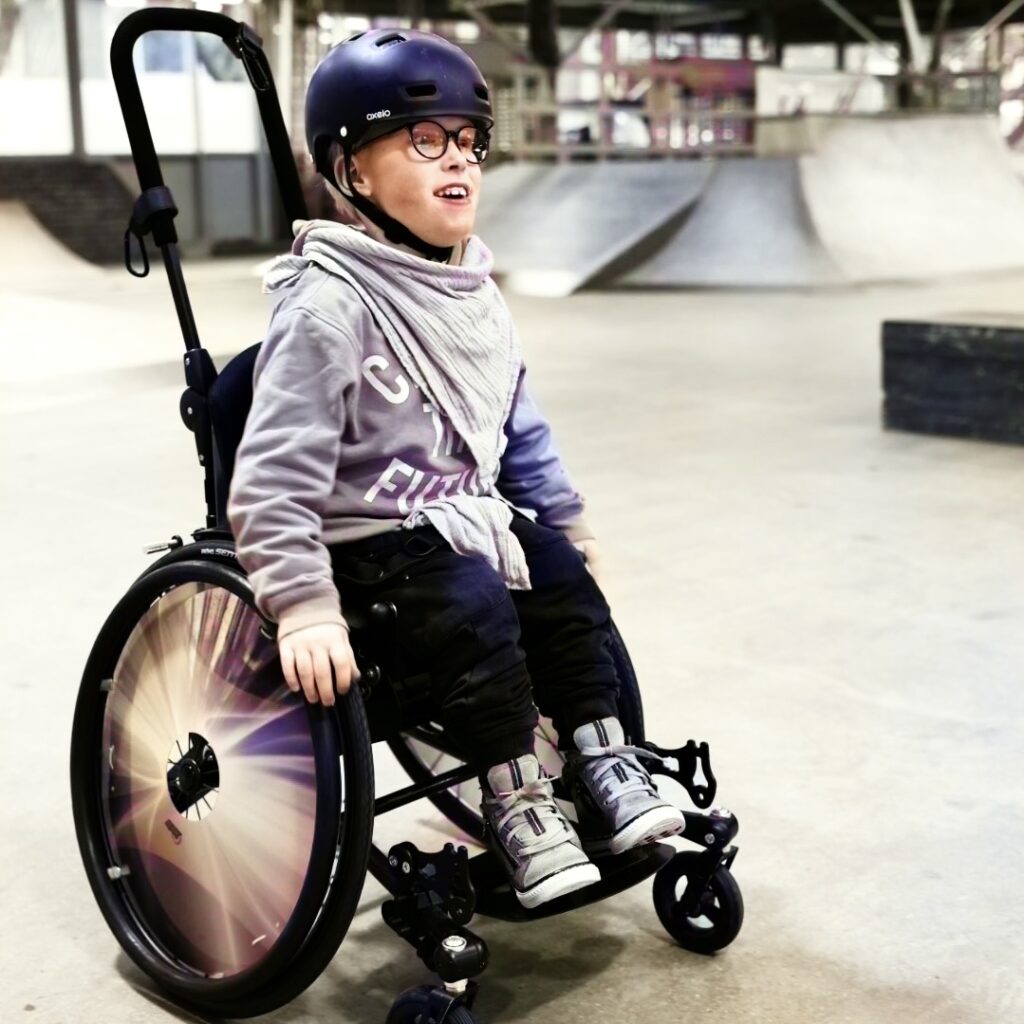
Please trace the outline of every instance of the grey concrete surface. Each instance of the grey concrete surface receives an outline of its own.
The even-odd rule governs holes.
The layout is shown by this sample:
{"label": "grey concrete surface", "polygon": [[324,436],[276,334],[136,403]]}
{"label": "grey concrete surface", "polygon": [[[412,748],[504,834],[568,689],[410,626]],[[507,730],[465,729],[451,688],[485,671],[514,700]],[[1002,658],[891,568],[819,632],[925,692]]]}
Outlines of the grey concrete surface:
{"label": "grey concrete surface", "polygon": [[[1024,460],[1018,448],[885,433],[879,427],[879,327],[882,317],[1018,317],[1024,313],[1024,277],[810,295],[790,293],[579,294],[564,300],[512,299],[536,389],[603,547],[603,584],[640,676],[651,737],[665,743],[706,737],[720,785],[718,803],[736,812],[741,828],[734,871],[746,900],[746,925],[734,945],[710,960],[674,948],[656,921],[648,884],[572,915],[524,926],[480,921],[493,955],[477,1006],[481,1021],[510,1023],[634,1021],[752,1024],[1014,1024],[1024,1018],[1024,749],[1024,528]],[[3,706],[0,757],[5,827],[0,835],[0,1021],[30,1024],[147,1024],[190,1017],[157,998],[110,934],[93,900],[79,860],[70,812],[68,757],[73,708],[83,664],[103,619],[148,561],[141,547],[201,526],[201,478],[192,440],[178,419],[181,344],[163,276],[136,283],[121,273],[97,285],[0,292],[0,438],[3,474]],[[350,935],[323,976],[290,1006],[265,1019],[289,1024],[382,1022],[397,991],[427,978],[424,969],[380,921],[381,890],[370,881]],[[198,322],[214,355],[237,351],[261,335],[267,309],[244,262],[199,266],[192,278]],[[443,823],[427,805],[381,819],[379,841],[444,842]],[[380,789],[399,783],[401,773],[381,755]]]}

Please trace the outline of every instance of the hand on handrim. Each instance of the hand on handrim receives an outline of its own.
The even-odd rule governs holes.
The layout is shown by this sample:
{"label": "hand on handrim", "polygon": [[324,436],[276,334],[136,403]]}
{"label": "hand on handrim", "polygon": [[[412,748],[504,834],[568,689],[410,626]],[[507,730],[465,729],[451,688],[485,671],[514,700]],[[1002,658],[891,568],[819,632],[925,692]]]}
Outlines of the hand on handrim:
{"label": "hand on handrim", "polygon": [[335,704],[335,686],[339,694],[347,693],[352,683],[359,680],[360,674],[349,640],[348,629],[336,623],[317,623],[297,629],[277,641],[286,683],[293,692],[303,691],[310,703],[322,702],[327,707]]}

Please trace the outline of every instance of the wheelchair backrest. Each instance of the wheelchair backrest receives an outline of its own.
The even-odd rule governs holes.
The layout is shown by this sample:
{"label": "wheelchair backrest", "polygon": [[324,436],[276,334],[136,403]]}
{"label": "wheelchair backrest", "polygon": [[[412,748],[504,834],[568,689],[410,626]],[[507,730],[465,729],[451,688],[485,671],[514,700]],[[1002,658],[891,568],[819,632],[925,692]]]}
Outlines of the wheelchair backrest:
{"label": "wheelchair backrest", "polygon": [[218,526],[227,527],[226,512],[227,497],[237,452],[253,397],[253,375],[256,358],[262,343],[258,342],[232,358],[218,374],[209,391],[207,404],[213,436],[215,463],[216,514]]}

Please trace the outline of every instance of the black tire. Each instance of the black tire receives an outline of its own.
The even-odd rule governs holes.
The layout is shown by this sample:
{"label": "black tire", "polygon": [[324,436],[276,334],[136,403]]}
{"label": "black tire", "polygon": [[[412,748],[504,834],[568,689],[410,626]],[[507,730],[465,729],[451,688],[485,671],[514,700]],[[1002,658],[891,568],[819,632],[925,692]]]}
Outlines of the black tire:
{"label": "black tire", "polygon": [[205,540],[185,542],[165,552],[139,575],[137,582],[154,571],[166,565],[183,561],[201,561],[205,563],[213,562],[225,565],[244,576],[245,572],[238,561],[234,539],[229,530],[219,530],[208,535]]}
{"label": "black tire", "polygon": [[655,876],[653,891],[655,909],[662,924],[671,936],[684,948],[693,952],[708,955],[724,948],[734,940],[742,926],[744,911],[742,896],[738,885],[728,869],[722,866],[715,872],[701,897],[702,916],[696,918],[688,916],[683,909],[681,899],[689,880],[698,872],[701,854],[691,851],[677,853]]}
{"label": "black tire", "polygon": [[342,739],[342,750],[348,751],[345,757],[345,784],[346,802],[339,841],[336,845],[330,886],[312,930],[284,976],[262,990],[254,992],[246,1001],[237,1001],[232,1013],[221,1016],[252,1017],[275,1010],[289,1003],[316,981],[333,959],[344,939],[356,911],[368,869],[374,817],[374,776],[369,727],[361,697],[356,689],[338,701],[335,719]]}
{"label": "black tire", "polygon": [[[93,646],[80,685],[73,723],[70,764],[73,814],[82,861],[101,912],[128,956],[179,1005],[223,1017],[257,1016],[283,1006],[316,979],[345,936],[362,889],[372,834],[373,778],[369,734],[359,694],[350,694],[331,709],[306,703],[284,687],[275,645],[260,632],[261,620],[244,573],[221,559],[195,559],[174,551],[136,580],[108,617]],[[257,918],[252,901],[230,913],[230,897],[244,887],[244,876],[265,870],[255,848],[261,842],[291,868],[287,885],[277,873],[264,902],[280,915],[274,931],[258,936],[246,961],[217,972],[217,939],[205,914],[224,910],[224,949]],[[274,830],[252,811],[261,793],[259,782],[270,765],[279,771],[266,779],[267,785],[301,786],[305,805],[302,835],[311,841],[306,854],[298,843],[274,845]],[[207,751],[217,783],[203,784],[198,798],[179,807],[173,774],[182,766],[199,771],[193,753]],[[176,739],[180,760],[168,770],[158,758],[161,728],[172,721],[177,736],[187,729],[188,757]],[[137,706],[153,700],[152,679],[160,681],[159,697],[168,708],[155,724]],[[217,761],[216,742],[204,740],[204,714],[223,732],[223,765]],[[232,870],[202,875],[204,849]],[[204,816],[211,820],[221,799],[226,801],[213,832],[196,828]],[[183,891],[176,901],[160,899],[178,885],[191,886],[192,900]],[[229,859],[220,848],[225,835],[238,844]],[[220,772],[227,767],[225,793],[220,793]],[[150,770],[132,775],[142,764]]]}
{"label": "black tire", "polygon": [[[425,727],[388,738],[388,744],[396,759],[415,785],[430,783],[435,776],[465,763],[446,740],[440,726],[432,723]],[[641,744],[645,739],[643,712],[638,682],[627,650],[614,622],[610,622],[611,649],[620,685],[619,702],[619,716],[626,734],[626,743]],[[428,798],[447,819],[470,838],[479,843],[483,842],[482,819],[480,813],[480,788],[475,779]],[[538,756],[551,775],[560,774],[563,760],[557,750],[557,738],[549,720],[543,717],[536,731],[536,747]],[[570,820],[576,821],[576,812],[571,802],[559,799],[559,805]]]}
{"label": "black tire", "polygon": [[[407,990],[399,995],[393,1004],[386,1019],[386,1024],[438,1024],[429,1013],[432,992],[438,991],[433,986],[425,984]],[[466,1006],[460,1003],[449,1005],[443,1017],[443,1024],[479,1024],[478,1020]]]}

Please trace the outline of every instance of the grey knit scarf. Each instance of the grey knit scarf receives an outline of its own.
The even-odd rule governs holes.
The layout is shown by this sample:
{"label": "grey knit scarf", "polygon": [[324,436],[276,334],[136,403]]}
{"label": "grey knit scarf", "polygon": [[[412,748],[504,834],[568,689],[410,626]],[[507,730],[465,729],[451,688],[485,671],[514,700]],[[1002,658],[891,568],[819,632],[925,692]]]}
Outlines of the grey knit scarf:
{"label": "grey knit scarf", "polygon": [[428,520],[459,553],[484,557],[512,589],[530,589],[529,574],[523,549],[510,529],[511,509],[495,487],[506,439],[503,428],[511,409],[523,357],[512,317],[490,274],[494,262],[489,249],[474,235],[466,241],[459,266],[432,261],[375,239],[355,227],[325,220],[312,220],[301,227],[289,255],[278,258],[264,274],[263,292],[272,292],[288,284],[312,262],[348,282],[366,304],[404,369],[432,403],[442,410],[468,446],[478,466],[482,494],[435,498],[419,506],[402,525],[408,528]]}

